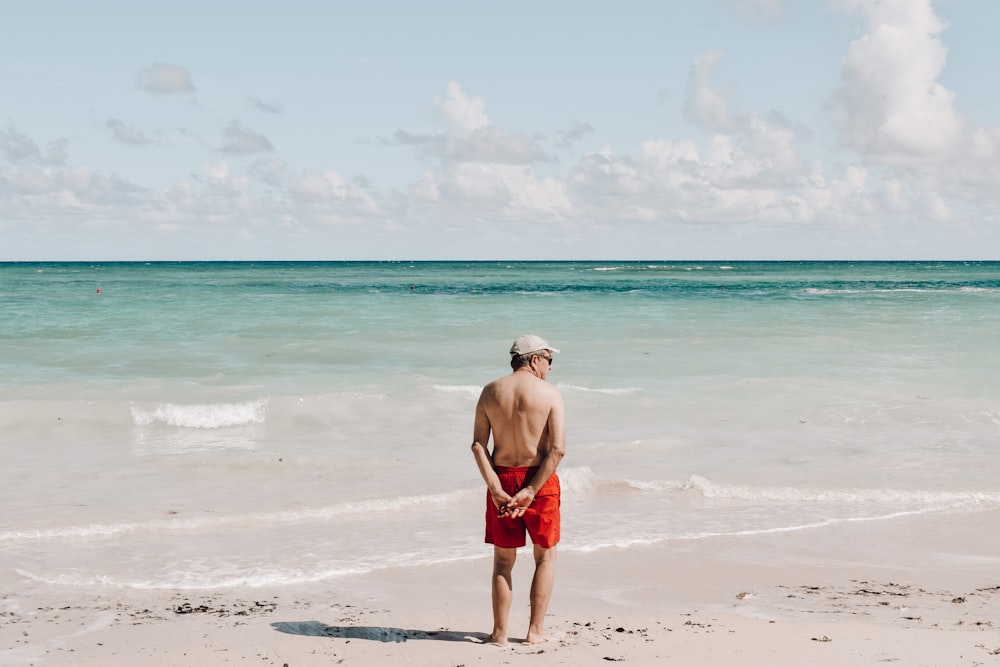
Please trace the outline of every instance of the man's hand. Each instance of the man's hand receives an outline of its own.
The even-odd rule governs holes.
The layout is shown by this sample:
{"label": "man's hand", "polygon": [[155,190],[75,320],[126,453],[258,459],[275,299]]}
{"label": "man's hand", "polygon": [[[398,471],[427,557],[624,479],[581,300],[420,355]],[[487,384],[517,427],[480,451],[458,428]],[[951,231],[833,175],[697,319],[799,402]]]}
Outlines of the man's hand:
{"label": "man's hand", "polygon": [[532,490],[525,488],[517,492],[513,497],[509,497],[508,501],[504,506],[499,508],[500,516],[509,516],[512,518],[518,518],[524,515],[527,509],[533,501],[535,495]]}
{"label": "man's hand", "polygon": [[512,499],[510,495],[501,489],[496,491],[491,491],[491,498],[497,510],[498,516],[504,516],[508,514],[509,510],[508,506]]}

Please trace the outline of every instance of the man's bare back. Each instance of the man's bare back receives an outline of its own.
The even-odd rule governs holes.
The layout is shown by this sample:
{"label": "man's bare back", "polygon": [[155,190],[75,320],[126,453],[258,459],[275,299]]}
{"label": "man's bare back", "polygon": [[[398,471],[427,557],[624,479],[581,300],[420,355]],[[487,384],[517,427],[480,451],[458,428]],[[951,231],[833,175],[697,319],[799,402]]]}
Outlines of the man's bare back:
{"label": "man's bare back", "polygon": [[510,375],[491,382],[484,389],[480,398],[480,406],[491,429],[494,443],[492,458],[495,465],[506,466],[537,466],[548,451],[553,440],[558,440],[561,434],[557,432],[561,425],[562,400],[559,392],[545,381],[528,372],[515,372]]}
{"label": "man's bare back", "polygon": [[[478,402],[475,417],[473,450],[482,475],[499,509],[509,511],[515,517],[520,516],[549,476],[554,472],[564,454],[565,446],[565,421],[563,401],[559,391],[545,381],[551,366],[551,351],[531,358],[529,362],[513,371],[510,375],[495,380],[484,387]],[[537,472],[524,488],[512,497],[501,489],[495,471],[496,466],[512,467],[525,466],[538,466]],[[487,449],[491,434],[493,439],[492,454]]]}

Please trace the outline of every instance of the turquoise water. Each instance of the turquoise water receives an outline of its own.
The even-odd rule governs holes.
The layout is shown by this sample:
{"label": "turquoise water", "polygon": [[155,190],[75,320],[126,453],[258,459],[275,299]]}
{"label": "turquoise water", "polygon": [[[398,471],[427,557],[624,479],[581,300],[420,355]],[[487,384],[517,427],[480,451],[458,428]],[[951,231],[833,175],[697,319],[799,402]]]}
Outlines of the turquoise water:
{"label": "turquoise water", "polygon": [[[1000,324],[1000,262],[479,263],[244,263],[0,264],[0,419],[4,528],[0,531],[1,577],[51,585],[189,588],[311,581],[399,565],[481,557],[481,483],[468,450],[475,399],[482,384],[508,371],[506,349],[520,333],[539,333],[561,349],[549,378],[566,396],[570,450],[561,470],[566,488],[565,550],[576,551],[813,529],[855,521],[893,522],[899,515],[993,516],[1000,502],[1000,390],[995,343]],[[418,532],[402,518],[402,508],[430,509]]]}

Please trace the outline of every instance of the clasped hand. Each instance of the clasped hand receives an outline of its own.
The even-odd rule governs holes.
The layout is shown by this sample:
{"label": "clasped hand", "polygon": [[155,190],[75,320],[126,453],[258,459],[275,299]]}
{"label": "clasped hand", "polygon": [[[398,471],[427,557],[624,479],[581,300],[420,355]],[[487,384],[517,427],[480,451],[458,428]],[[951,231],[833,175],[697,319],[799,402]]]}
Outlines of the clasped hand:
{"label": "clasped hand", "polygon": [[493,502],[497,508],[498,516],[507,516],[511,518],[519,518],[523,515],[534,499],[534,494],[528,489],[522,489],[513,496],[503,492],[492,494]]}

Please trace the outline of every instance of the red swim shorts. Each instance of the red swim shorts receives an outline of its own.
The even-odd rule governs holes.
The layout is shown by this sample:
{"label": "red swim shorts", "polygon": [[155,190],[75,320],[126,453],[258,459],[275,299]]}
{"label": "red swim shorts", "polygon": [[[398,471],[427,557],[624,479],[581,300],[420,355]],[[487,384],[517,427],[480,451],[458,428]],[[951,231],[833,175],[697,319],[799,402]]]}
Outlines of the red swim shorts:
{"label": "red swim shorts", "polygon": [[[497,515],[497,510],[488,491],[486,499],[486,529],[485,542],[504,548],[517,548],[526,545],[525,530],[534,544],[547,549],[556,545],[560,538],[560,484],[557,476],[554,472],[538,491],[524,515],[518,518]],[[507,467],[497,466],[496,468],[503,490],[511,495],[516,494],[535,474],[537,467]]]}

